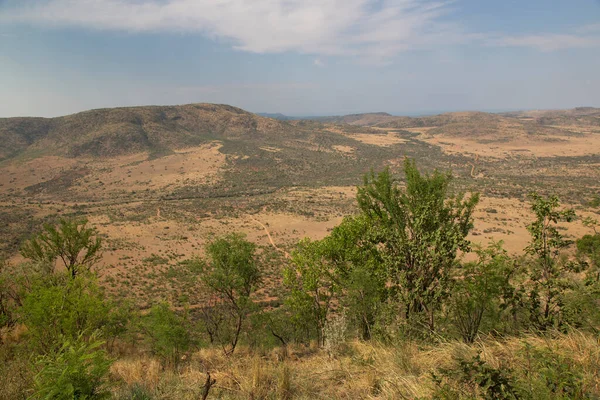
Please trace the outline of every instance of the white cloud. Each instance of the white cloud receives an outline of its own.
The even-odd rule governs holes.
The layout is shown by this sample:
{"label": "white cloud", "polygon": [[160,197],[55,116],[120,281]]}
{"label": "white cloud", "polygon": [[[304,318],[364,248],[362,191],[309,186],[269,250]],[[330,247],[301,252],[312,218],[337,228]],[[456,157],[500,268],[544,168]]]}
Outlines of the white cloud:
{"label": "white cloud", "polygon": [[490,41],[490,44],[497,46],[514,47],[527,47],[548,52],[571,48],[585,48],[600,47],[600,37],[596,36],[591,36],[571,34],[541,34],[539,35],[515,36],[507,36],[496,39]]}
{"label": "white cloud", "polygon": [[[0,23],[23,23],[57,27],[74,26],[90,29],[136,32],[178,32],[198,34],[225,41],[238,50],[260,53],[294,52],[319,56],[356,56],[366,63],[385,64],[394,56],[404,51],[416,49],[439,49],[445,46],[461,44],[484,44],[493,46],[526,47],[549,51],[571,48],[588,48],[600,45],[600,24],[587,25],[568,33],[531,34],[525,36],[468,32],[459,24],[452,21],[454,0],[26,0],[5,0],[0,7]],[[318,57],[313,63],[318,67],[321,62]]]}
{"label": "white cloud", "polygon": [[408,49],[428,47],[433,44],[446,44],[450,38],[462,40],[460,27],[444,23],[445,16],[451,11],[449,7],[453,0],[33,0],[28,2],[9,0],[0,11],[0,22],[29,23],[50,26],[77,26],[87,28],[136,32],[154,32],[158,31],[200,33],[213,38],[230,41],[236,49],[258,53],[270,53],[290,51],[321,55],[342,55],[376,57],[388,57]]}

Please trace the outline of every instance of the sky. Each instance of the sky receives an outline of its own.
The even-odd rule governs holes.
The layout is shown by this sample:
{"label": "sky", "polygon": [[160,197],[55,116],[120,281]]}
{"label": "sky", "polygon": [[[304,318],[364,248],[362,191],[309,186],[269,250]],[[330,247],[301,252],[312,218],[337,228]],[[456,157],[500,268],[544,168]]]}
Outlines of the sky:
{"label": "sky", "polygon": [[334,115],[365,112],[387,112],[400,116],[464,110],[501,111],[524,109],[550,109],[600,105],[600,0],[0,0],[0,117],[27,116],[59,116],[94,108],[143,105],[167,105],[204,102],[229,104],[254,112],[276,112],[297,116]]}

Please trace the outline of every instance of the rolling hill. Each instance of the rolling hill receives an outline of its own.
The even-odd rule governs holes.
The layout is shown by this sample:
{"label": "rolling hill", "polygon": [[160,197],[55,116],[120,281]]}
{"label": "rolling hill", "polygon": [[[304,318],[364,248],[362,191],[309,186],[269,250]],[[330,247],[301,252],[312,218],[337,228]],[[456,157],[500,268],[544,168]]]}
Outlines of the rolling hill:
{"label": "rolling hill", "polygon": [[71,157],[109,157],[140,152],[148,152],[154,154],[166,154],[176,149],[200,145],[216,137],[232,139],[244,137],[259,137],[277,134],[290,138],[300,133],[296,128],[273,119],[261,117],[232,106],[208,104],[191,104],[179,106],[156,106],[103,109],[93,110],[57,118],[10,118],[0,119],[0,159],[7,159],[23,153],[66,156]]}

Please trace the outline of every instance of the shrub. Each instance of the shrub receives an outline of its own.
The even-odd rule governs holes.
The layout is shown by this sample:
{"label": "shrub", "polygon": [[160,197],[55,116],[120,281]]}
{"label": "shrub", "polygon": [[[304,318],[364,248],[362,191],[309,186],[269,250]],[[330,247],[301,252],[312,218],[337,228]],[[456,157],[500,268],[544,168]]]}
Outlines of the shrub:
{"label": "shrub", "polygon": [[74,340],[83,335],[89,335],[96,330],[100,334],[114,328],[113,323],[122,323],[122,319],[110,319],[114,309],[112,304],[106,300],[102,290],[98,285],[94,276],[88,275],[81,275],[73,279],[54,280],[52,281],[42,280],[36,283],[30,292],[26,294],[19,312],[20,321],[26,325],[33,345],[42,352],[50,351],[56,348],[62,340]]}
{"label": "shrub", "polygon": [[206,306],[201,309],[204,324],[211,341],[215,341],[222,345],[227,355],[233,353],[237,345],[247,317],[254,308],[254,304],[250,299],[261,280],[256,253],[256,245],[246,240],[243,235],[234,233],[216,239],[207,246],[208,260],[198,260],[190,266],[200,274],[200,279],[212,294],[212,299]]}
{"label": "shrub", "polygon": [[532,201],[531,206],[536,218],[527,228],[531,236],[530,243],[525,252],[532,257],[530,264],[530,279],[531,283],[527,298],[523,301],[529,312],[531,322],[536,329],[545,330],[551,327],[562,327],[565,323],[562,313],[564,301],[563,296],[571,284],[565,277],[565,273],[569,270],[570,264],[565,262],[560,256],[562,250],[570,244],[559,231],[557,224],[562,221],[571,222],[575,217],[574,211],[570,209],[560,209],[560,200],[555,196],[544,198],[533,192],[531,196]]}
{"label": "shrub", "polygon": [[521,398],[517,389],[516,384],[511,376],[507,373],[508,371],[494,368],[481,359],[480,354],[471,359],[458,360],[458,364],[454,369],[441,369],[441,375],[439,376],[434,373],[432,377],[438,388],[437,392],[432,398],[451,399],[462,398],[461,393],[467,392],[470,398],[480,398],[492,400],[515,400]]}
{"label": "shrub", "polygon": [[161,303],[151,308],[148,314],[142,320],[142,324],[143,330],[148,337],[153,353],[158,356],[171,365],[177,365],[183,353],[187,351],[192,343],[187,320],[181,317],[172,310],[167,303]]}
{"label": "shrub", "polygon": [[60,400],[85,399],[89,400],[109,398],[110,394],[107,377],[112,361],[108,359],[105,352],[99,348],[104,344],[92,337],[89,341],[81,337],[75,340],[66,339],[60,348],[39,358],[37,364],[41,369],[34,379],[35,385],[34,399]]}
{"label": "shrub", "polygon": [[528,397],[534,399],[582,399],[593,398],[584,392],[582,375],[581,372],[573,361],[563,356],[549,348],[536,348],[528,344],[526,344],[522,352],[524,355],[528,365],[524,370],[524,386],[527,387]]}
{"label": "shrub", "polygon": [[452,322],[465,342],[472,343],[479,332],[482,324],[486,327],[488,331],[494,329],[500,322],[501,312],[506,310],[507,305],[503,300],[504,295],[513,291],[510,281],[516,269],[513,261],[502,247],[502,243],[491,243],[487,249],[477,249],[478,261],[465,264],[457,269],[457,274],[451,296],[448,302]]}
{"label": "shrub", "polygon": [[463,194],[451,195],[449,186],[452,176],[435,171],[432,175],[422,175],[418,170],[414,161],[406,159],[404,165],[406,188],[400,188],[388,169],[378,174],[372,173],[364,178],[364,185],[358,188],[357,199],[360,210],[374,226],[379,235],[376,242],[383,253],[382,257],[385,261],[393,294],[399,300],[403,317],[409,321],[416,318],[418,324],[424,323],[431,331],[435,330],[435,312],[448,294],[451,269],[454,265],[458,250],[468,251],[470,242],[465,238],[473,227],[472,215],[479,198],[477,193],[466,199]]}
{"label": "shrub", "polygon": [[61,219],[57,227],[49,224],[44,225],[43,231],[22,245],[21,252],[22,256],[33,261],[54,266],[55,260],[60,259],[73,279],[81,272],[89,271],[94,264],[99,261],[101,256],[100,252],[102,243],[95,229],[87,227],[87,220],[71,220]]}

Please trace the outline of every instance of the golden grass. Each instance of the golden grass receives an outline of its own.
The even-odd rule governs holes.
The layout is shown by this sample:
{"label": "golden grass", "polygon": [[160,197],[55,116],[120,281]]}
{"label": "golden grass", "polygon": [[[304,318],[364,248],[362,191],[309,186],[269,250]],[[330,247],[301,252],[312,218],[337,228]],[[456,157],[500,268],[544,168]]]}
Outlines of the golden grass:
{"label": "golden grass", "polygon": [[206,378],[205,372],[209,371],[217,381],[208,398],[237,399],[397,399],[430,398],[436,389],[430,373],[457,365],[457,359],[469,359],[478,354],[493,368],[524,373],[527,369],[526,348],[550,351],[558,357],[563,357],[583,372],[582,381],[587,391],[600,396],[600,344],[598,338],[592,335],[575,332],[550,338],[531,336],[501,340],[486,337],[470,346],[457,341],[425,346],[409,342],[394,346],[356,341],[350,342],[343,352],[333,357],[325,351],[312,349],[301,346],[289,346],[285,353],[278,349],[268,353],[242,348],[231,357],[226,357],[219,349],[203,349],[192,355],[188,364],[178,371],[169,370],[158,373],[156,363],[146,358],[119,361],[112,367],[113,379],[127,385],[135,383],[154,388],[162,388],[159,398],[172,399],[191,399],[198,395]]}
{"label": "golden grass", "polygon": [[122,381],[131,386],[138,384],[138,385],[142,385],[150,389],[155,389],[158,385],[161,373],[161,367],[160,362],[154,359],[145,357],[141,357],[136,359],[127,359],[117,360],[111,367],[110,373],[114,379]]}

